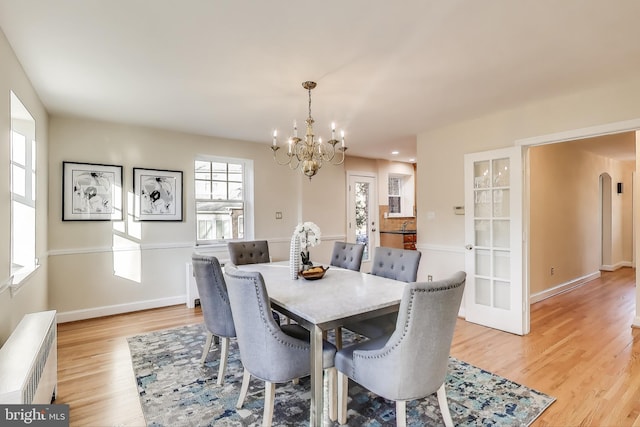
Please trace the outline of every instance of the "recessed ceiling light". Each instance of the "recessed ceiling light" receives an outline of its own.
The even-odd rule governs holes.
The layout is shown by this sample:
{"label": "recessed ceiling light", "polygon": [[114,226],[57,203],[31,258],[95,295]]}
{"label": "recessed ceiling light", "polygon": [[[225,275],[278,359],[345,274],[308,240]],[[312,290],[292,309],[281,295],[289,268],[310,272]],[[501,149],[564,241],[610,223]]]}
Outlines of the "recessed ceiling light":
{"label": "recessed ceiling light", "polygon": [[409,162],[414,162],[417,160],[415,158],[411,158],[410,157]]}
{"label": "recessed ceiling light", "polygon": [[391,154],[394,155],[398,155],[399,153],[399,151],[392,151]]}

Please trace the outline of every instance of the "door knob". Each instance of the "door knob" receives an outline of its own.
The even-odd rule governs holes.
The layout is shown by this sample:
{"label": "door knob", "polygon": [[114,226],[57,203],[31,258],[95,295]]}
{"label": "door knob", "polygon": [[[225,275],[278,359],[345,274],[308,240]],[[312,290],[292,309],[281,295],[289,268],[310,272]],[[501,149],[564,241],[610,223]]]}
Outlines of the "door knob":
{"label": "door knob", "polygon": [[371,231],[374,232],[377,230],[374,228],[372,228]]}

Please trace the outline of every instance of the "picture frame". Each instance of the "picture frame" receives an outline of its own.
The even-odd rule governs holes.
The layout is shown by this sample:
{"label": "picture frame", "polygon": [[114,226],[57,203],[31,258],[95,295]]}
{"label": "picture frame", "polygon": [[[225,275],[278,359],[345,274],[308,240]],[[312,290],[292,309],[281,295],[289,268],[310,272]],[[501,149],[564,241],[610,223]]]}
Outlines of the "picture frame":
{"label": "picture frame", "polygon": [[123,219],[123,193],[122,189],[123,167],[118,165],[114,165],[63,161],[62,186],[62,221],[111,221]]}
{"label": "picture frame", "polygon": [[139,221],[183,221],[183,172],[181,171],[139,168],[137,167],[133,169],[134,193],[135,219]]}

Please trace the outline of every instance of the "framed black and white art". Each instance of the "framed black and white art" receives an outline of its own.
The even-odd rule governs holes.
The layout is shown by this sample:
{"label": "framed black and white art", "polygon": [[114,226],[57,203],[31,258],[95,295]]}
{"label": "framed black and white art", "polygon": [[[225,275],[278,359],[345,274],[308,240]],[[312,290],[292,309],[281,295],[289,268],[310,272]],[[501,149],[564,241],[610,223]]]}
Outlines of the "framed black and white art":
{"label": "framed black and white art", "polygon": [[134,168],[133,171],[135,206],[135,219],[141,221],[182,221],[183,209],[183,186],[182,179],[183,173],[180,171],[162,170],[139,168]]}
{"label": "framed black and white art", "polygon": [[122,220],[123,216],[122,206],[122,166],[87,163],[71,162],[64,161],[63,166],[62,191],[62,217],[63,221],[74,221],[78,220],[89,221],[103,221]]}

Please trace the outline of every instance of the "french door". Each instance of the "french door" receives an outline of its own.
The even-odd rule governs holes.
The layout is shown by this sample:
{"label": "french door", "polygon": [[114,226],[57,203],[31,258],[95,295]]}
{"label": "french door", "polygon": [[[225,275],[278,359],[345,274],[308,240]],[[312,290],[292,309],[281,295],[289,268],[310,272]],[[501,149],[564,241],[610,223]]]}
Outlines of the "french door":
{"label": "french door", "polygon": [[361,267],[361,271],[366,272],[370,272],[370,266],[374,248],[378,245],[378,238],[377,225],[378,221],[377,180],[376,176],[363,173],[348,173],[347,210],[347,242],[364,244],[365,246]]}
{"label": "french door", "polygon": [[465,235],[466,243],[465,266],[467,277],[465,295],[465,315],[467,321],[521,335],[529,333],[529,314],[528,291],[523,259],[523,156],[522,147],[517,146],[504,149],[465,155]]}

